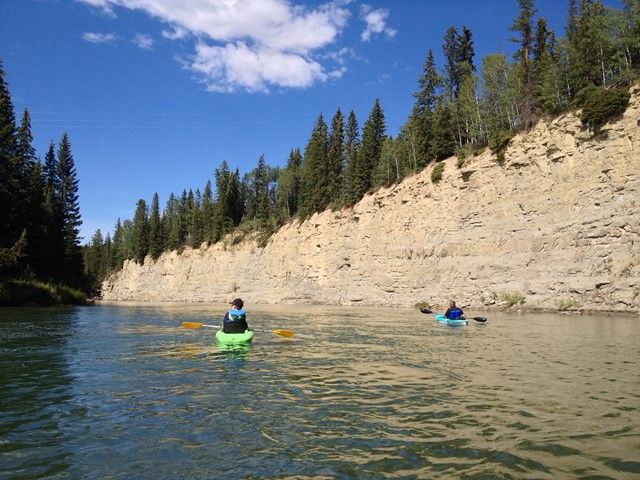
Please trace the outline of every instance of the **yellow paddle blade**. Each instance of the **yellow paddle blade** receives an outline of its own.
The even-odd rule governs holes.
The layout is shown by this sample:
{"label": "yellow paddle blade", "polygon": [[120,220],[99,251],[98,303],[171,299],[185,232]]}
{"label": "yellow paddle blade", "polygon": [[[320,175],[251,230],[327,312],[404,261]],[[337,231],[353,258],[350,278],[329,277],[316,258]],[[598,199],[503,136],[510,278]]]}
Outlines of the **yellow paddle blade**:
{"label": "yellow paddle blade", "polygon": [[182,322],[182,327],[186,328],[193,329],[201,328],[203,325],[203,323],[195,322]]}
{"label": "yellow paddle blade", "polygon": [[274,329],[276,330],[272,330],[272,332],[280,336],[287,337],[291,337],[295,334],[294,333],[292,330],[280,329]]}

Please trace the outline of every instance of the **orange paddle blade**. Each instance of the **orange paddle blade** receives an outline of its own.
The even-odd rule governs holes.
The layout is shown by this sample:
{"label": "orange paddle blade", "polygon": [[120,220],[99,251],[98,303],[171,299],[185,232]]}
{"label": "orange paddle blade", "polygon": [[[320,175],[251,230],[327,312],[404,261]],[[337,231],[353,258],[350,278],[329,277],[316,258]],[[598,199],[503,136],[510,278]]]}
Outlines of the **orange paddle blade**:
{"label": "orange paddle blade", "polygon": [[294,333],[292,330],[280,329],[274,329],[276,330],[272,330],[272,332],[280,336],[287,337],[291,337],[295,334]]}
{"label": "orange paddle blade", "polygon": [[195,322],[182,322],[182,327],[186,328],[193,329],[201,328],[203,325],[203,323]]}

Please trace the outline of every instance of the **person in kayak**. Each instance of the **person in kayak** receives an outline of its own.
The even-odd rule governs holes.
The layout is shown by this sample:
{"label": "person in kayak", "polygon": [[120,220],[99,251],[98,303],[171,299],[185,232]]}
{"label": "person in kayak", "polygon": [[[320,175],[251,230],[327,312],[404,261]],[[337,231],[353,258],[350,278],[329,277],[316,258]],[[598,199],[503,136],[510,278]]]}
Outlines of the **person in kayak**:
{"label": "person in kayak", "polygon": [[449,307],[445,313],[444,316],[448,319],[463,319],[464,317],[464,313],[462,309],[456,306],[456,305],[455,301],[451,300],[449,303]]}
{"label": "person in kayak", "polygon": [[230,302],[231,309],[226,312],[223,320],[222,329],[223,333],[242,333],[249,329],[246,319],[246,314],[243,308],[243,299],[237,298]]}

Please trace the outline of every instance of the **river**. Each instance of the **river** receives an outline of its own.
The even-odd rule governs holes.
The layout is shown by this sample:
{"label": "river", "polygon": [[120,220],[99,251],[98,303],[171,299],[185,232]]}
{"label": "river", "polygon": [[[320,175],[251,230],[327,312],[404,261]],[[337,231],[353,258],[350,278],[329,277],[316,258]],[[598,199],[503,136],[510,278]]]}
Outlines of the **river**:
{"label": "river", "polygon": [[251,346],[226,350],[213,344],[214,329],[181,329],[182,321],[218,323],[225,306],[189,305],[103,305],[76,308],[0,310],[0,479],[44,478],[101,479],[242,479],[457,478],[475,479],[638,478],[640,474],[640,319],[629,317],[482,313],[489,321],[456,328],[436,324],[432,317],[414,310],[307,306],[247,306],[249,325],[262,329],[286,328],[296,331],[291,339],[258,331]]}

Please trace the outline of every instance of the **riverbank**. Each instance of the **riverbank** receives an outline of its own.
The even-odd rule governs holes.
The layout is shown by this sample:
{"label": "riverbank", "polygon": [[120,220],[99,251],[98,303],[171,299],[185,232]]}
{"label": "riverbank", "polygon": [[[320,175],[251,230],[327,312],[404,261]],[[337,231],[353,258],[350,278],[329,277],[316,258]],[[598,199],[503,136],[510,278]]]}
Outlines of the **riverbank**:
{"label": "riverbank", "polygon": [[74,289],[65,285],[48,283],[37,280],[13,279],[2,279],[0,282],[0,306],[49,306],[72,305],[86,305],[90,303],[87,298],[86,294],[80,290]]}
{"label": "riverbank", "polygon": [[395,185],[372,192],[351,208],[319,213],[302,222],[296,221],[283,226],[265,245],[248,235],[234,234],[213,245],[163,253],[156,261],[148,256],[142,264],[127,260],[121,270],[102,283],[102,295],[105,300],[223,302],[238,296],[262,303],[284,303],[410,307],[421,301],[436,305],[452,298],[472,309],[495,306],[552,311],[640,312],[640,203],[640,165],[637,160],[640,149],[640,87],[633,87],[627,111],[595,133],[583,125],[578,112],[571,112],[551,120],[540,121],[535,127],[514,137],[504,151],[503,162],[489,150],[461,162],[456,156],[442,162],[445,171],[437,184],[430,179],[433,166]]}

